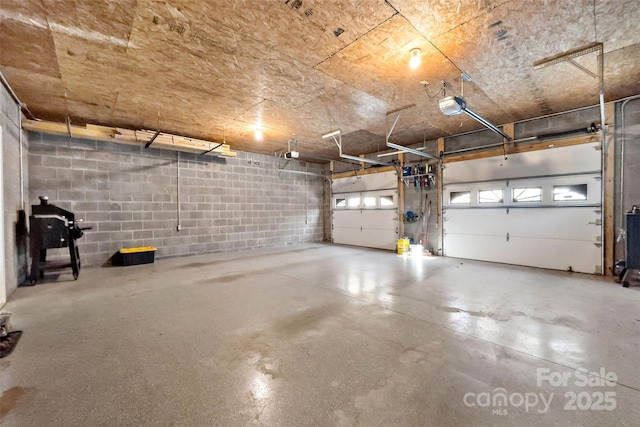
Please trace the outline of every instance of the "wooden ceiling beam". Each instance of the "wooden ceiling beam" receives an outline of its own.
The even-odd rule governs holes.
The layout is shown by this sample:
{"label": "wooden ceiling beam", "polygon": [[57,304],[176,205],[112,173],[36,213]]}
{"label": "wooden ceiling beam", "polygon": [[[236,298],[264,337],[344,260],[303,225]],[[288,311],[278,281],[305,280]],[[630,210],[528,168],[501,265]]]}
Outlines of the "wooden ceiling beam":
{"label": "wooden ceiling beam", "polygon": [[86,126],[69,125],[64,123],[30,120],[23,120],[23,129],[29,131],[60,135],[64,135],[81,138],[102,140],[144,146],[152,140],[154,148],[161,148],[209,155],[229,157],[236,157],[237,153],[232,151],[228,144],[190,138],[147,130],[133,130],[87,124]]}

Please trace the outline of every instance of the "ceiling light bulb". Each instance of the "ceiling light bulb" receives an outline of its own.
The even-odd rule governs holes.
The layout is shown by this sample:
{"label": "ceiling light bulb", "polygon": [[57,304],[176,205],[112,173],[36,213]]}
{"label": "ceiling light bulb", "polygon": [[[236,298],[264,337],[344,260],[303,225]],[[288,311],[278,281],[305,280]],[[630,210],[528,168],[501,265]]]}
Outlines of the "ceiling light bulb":
{"label": "ceiling light bulb", "polygon": [[255,139],[259,141],[261,141],[263,138],[263,134],[261,130],[256,130],[255,133]]}
{"label": "ceiling light bulb", "polygon": [[411,57],[409,63],[409,65],[411,69],[415,69],[419,67],[421,63],[421,59],[420,54],[421,52],[419,48],[415,48],[410,51]]}

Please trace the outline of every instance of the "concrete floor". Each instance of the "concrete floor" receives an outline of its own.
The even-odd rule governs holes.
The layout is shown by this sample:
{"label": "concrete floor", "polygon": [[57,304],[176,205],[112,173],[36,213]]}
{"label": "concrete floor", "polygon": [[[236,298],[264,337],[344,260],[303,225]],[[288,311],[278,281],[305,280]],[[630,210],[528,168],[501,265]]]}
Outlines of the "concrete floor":
{"label": "concrete floor", "polygon": [[[277,425],[399,426],[436,425],[637,425],[640,418],[640,288],[625,289],[611,280],[590,276],[443,258],[402,257],[389,252],[319,244],[307,244],[247,252],[162,260],[153,264],[129,267],[84,269],[76,282],[67,273],[54,282],[16,290],[5,309],[13,312],[13,327],[25,332],[13,355],[0,360],[1,421],[2,426]],[[584,368],[597,375],[585,375],[575,369]],[[552,381],[562,375],[567,381]]]}

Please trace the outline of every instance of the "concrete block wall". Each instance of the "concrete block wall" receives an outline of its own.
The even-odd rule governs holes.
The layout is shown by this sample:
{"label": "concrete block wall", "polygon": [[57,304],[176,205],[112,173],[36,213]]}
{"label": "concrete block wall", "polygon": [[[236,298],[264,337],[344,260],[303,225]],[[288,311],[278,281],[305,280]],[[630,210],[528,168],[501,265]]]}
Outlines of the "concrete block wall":
{"label": "concrete block wall", "polygon": [[502,137],[491,130],[485,129],[484,129],[463,134],[450,136],[444,138],[444,151],[449,152],[471,148],[485,146],[502,143]]}
{"label": "concrete block wall", "polygon": [[22,113],[4,86],[0,85],[0,127],[2,127],[3,181],[3,188],[4,198],[3,202],[4,214],[4,239],[6,295],[10,295],[16,288],[20,284],[26,280],[27,270],[27,259],[26,236],[17,229],[19,212],[22,208],[21,197],[21,188],[23,188],[25,197],[28,184],[28,168],[26,156],[28,143],[25,133],[22,134],[23,154],[22,163],[20,156],[20,117]]}
{"label": "concrete block wall", "polygon": [[[577,129],[588,128],[592,122],[599,126],[601,119],[599,106],[592,107],[581,109],[525,121],[516,123],[514,130],[516,139],[552,133],[562,132]],[[594,103],[598,100],[594,98]]]}
{"label": "concrete block wall", "polygon": [[[239,152],[237,158],[219,158],[188,153],[172,151],[101,141],[77,139],[33,132],[30,136],[29,163],[29,203],[37,204],[39,195],[47,195],[52,203],[74,212],[92,227],[79,242],[82,265],[108,265],[113,254],[123,247],[153,246],[158,247],[157,258],[249,249],[300,242],[319,241],[323,240],[324,183],[322,178],[275,171],[276,157]],[[322,165],[292,161],[286,168],[321,173]]]}

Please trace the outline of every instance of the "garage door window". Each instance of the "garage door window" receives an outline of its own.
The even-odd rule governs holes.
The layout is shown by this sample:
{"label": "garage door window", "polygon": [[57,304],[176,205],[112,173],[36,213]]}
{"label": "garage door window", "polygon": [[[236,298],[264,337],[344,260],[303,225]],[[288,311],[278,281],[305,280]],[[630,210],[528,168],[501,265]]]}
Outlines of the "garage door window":
{"label": "garage door window", "polygon": [[359,197],[350,197],[348,203],[349,208],[355,208],[359,207],[361,202],[361,198]]}
{"label": "garage door window", "polygon": [[373,196],[365,196],[363,199],[364,207],[376,207],[377,203],[377,197]]}
{"label": "garage door window", "polygon": [[336,198],[335,201],[335,207],[338,208],[346,208],[347,206],[347,202],[345,198]]}
{"label": "garage door window", "polygon": [[451,192],[450,195],[450,204],[470,204],[471,202],[471,192],[469,191],[461,191],[457,192]]}
{"label": "garage door window", "polygon": [[503,189],[493,189],[491,190],[480,190],[478,193],[478,203],[482,204],[487,203],[503,203]]}
{"label": "garage door window", "polygon": [[542,187],[526,187],[524,188],[513,188],[513,202],[542,202]]}
{"label": "garage door window", "polygon": [[383,207],[390,207],[395,205],[394,202],[393,196],[381,196],[380,199],[380,206]]}
{"label": "garage door window", "polygon": [[583,201],[587,200],[587,184],[580,184],[576,185],[571,185],[553,186],[553,201]]}

